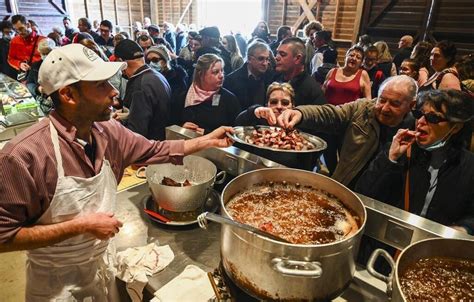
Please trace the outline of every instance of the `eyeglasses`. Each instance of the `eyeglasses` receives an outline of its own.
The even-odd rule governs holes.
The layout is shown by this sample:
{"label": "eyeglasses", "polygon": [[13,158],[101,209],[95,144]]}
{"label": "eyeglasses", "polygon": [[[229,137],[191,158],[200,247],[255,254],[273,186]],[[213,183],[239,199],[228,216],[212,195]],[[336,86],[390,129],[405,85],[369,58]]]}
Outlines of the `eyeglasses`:
{"label": "eyeglasses", "polygon": [[436,114],[431,112],[429,113],[424,113],[421,111],[417,109],[416,110],[412,110],[412,112],[413,116],[417,119],[419,119],[424,116],[426,121],[429,123],[433,124],[437,124],[441,122],[448,121],[447,119]]}
{"label": "eyeglasses", "polygon": [[278,105],[278,103],[281,103],[282,106],[286,107],[290,106],[291,102],[290,100],[285,100],[287,99],[280,100],[272,99],[268,101],[269,105],[274,106]]}
{"label": "eyeglasses", "polygon": [[270,57],[258,56],[260,57],[250,56],[254,58],[259,62],[261,63],[265,62],[269,62],[270,61]]}

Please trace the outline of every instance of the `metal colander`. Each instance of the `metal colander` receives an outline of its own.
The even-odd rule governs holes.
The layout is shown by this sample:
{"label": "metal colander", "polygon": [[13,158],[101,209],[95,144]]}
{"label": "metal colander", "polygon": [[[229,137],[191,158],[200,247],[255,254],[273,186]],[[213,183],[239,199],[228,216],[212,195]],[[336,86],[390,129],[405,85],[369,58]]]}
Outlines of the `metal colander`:
{"label": "metal colander", "polygon": [[[182,212],[194,211],[203,206],[216,180],[216,176],[217,168],[212,162],[204,158],[197,156],[190,155],[183,158],[183,165],[162,164],[151,165],[146,168],[146,177],[154,199],[157,203],[159,207],[169,211]],[[182,187],[173,187],[160,184],[165,176],[183,184],[185,180],[191,181],[192,186]],[[218,180],[217,183],[223,182],[225,177],[225,172],[223,171],[217,175]]]}

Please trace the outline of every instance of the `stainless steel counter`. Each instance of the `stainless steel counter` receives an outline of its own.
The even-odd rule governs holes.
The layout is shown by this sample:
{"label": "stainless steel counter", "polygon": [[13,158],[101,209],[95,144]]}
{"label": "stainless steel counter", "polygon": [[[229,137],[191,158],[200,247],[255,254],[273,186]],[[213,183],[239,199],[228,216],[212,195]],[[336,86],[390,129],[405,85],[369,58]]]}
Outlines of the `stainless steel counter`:
{"label": "stainless steel counter", "polygon": [[[144,212],[144,203],[150,195],[147,183],[121,192],[117,194],[117,216],[124,224],[116,238],[117,250],[121,251],[129,247],[142,246],[155,241],[160,245],[169,245],[175,254],[175,258],[171,264],[161,272],[149,278],[149,282],[146,288],[148,293],[152,294],[183,271],[187,265],[193,264],[201,268],[205,271],[212,271],[218,266],[220,259],[220,225],[213,223],[209,224],[208,230],[200,229],[197,224],[185,227],[169,227],[152,222]],[[403,248],[411,243],[422,239],[434,237],[466,238],[473,239],[470,235],[465,235],[452,229],[361,195],[362,200],[367,209],[368,215],[366,234],[376,239],[387,243],[393,246]],[[357,267],[354,280],[349,289],[334,301],[387,301],[385,294],[385,284],[369,276],[364,269]]]}
{"label": "stainless steel counter", "polygon": [[197,224],[185,227],[171,227],[160,225],[150,220],[143,210],[145,200],[150,195],[147,183],[119,193],[117,196],[117,207],[116,216],[125,224],[115,238],[117,247],[117,251],[122,251],[129,247],[142,246],[152,242],[156,242],[160,245],[169,245],[175,254],[175,257],[171,264],[161,272],[150,278],[146,290],[151,293],[160,288],[182,272],[187,265],[193,264],[201,268],[205,271],[211,271],[218,266],[220,259],[219,251],[220,231],[220,225],[210,222],[208,230],[200,229]]}
{"label": "stainless steel counter", "polygon": [[[187,265],[193,264],[201,268],[205,271],[212,271],[218,266],[220,259],[220,224],[210,223],[207,230],[200,229],[197,225],[185,227],[171,227],[160,225],[151,221],[143,211],[144,203],[150,194],[146,183],[119,193],[117,197],[117,207],[116,216],[125,224],[115,238],[118,252],[130,247],[142,246],[155,241],[160,245],[165,245],[169,244],[176,256],[169,266],[159,273],[149,278],[149,282],[145,290],[149,297],[157,290],[181,273]],[[373,279],[364,270],[358,269],[356,273],[356,277],[348,290],[340,297],[334,300],[339,302],[346,301],[387,301],[384,293],[385,285],[379,281]]]}

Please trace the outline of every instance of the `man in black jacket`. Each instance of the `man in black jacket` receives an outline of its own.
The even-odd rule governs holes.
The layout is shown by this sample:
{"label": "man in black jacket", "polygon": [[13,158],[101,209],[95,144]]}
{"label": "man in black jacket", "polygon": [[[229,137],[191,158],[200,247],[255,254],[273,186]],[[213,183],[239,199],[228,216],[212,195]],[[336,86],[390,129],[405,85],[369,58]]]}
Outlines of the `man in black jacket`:
{"label": "man in black jacket", "polygon": [[399,42],[398,45],[399,50],[398,54],[394,56],[393,62],[396,66],[397,72],[397,74],[399,70],[402,62],[406,59],[410,58],[411,53],[413,49],[412,45],[413,43],[413,37],[409,35],[404,35],[406,36],[401,37]]}
{"label": "man in black jacket", "polygon": [[319,83],[310,75],[305,70],[305,44],[301,39],[294,37],[283,40],[277,50],[276,63],[275,71],[280,74],[275,79],[280,82],[288,82],[293,88],[295,92],[295,106],[306,105],[319,105],[326,104],[326,100]]}
{"label": "man in black jacket", "polygon": [[247,62],[241,67],[225,78],[224,87],[236,95],[241,105],[241,108],[244,110],[253,105],[257,104],[264,105],[265,103],[267,87],[271,84],[274,74],[270,67],[269,58],[270,60],[270,50],[268,45],[264,43],[256,41],[248,47],[247,56]]}
{"label": "man in black jacket", "polygon": [[149,139],[160,140],[165,139],[165,127],[169,124],[170,108],[171,89],[165,77],[145,64],[143,50],[137,43],[131,40],[123,40],[116,45],[115,52],[115,56],[123,61],[127,61],[127,68],[122,72],[128,77],[128,81],[124,99],[124,106],[129,109],[128,119],[121,119],[123,124],[131,130],[144,136]]}
{"label": "man in black jacket", "polygon": [[215,26],[210,27],[205,27],[199,31],[199,34],[202,38],[202,42],[201,40],[202,47],[197,50],[195,56],[196,60],[202,55],[208,53],[216,54],[221,57],[224,61],[224,71],[226,75],[230,74],[232,71],[230,53],[221,45],[220,40],[220,30]]}

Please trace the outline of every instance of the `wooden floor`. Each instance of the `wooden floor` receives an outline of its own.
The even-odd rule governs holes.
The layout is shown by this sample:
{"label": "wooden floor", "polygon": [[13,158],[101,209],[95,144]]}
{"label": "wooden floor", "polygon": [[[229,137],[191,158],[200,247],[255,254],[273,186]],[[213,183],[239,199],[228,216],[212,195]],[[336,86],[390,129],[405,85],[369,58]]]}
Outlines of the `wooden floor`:
{"label": "wooden floor", "polygon": [[0,254],[0,291],[1,295],[0,300],[3,302],[21,302],[25,300],[24,296],[25,294],[25,268],[26,256],[25,252],[12,252],[8,253],[4,253]]}

